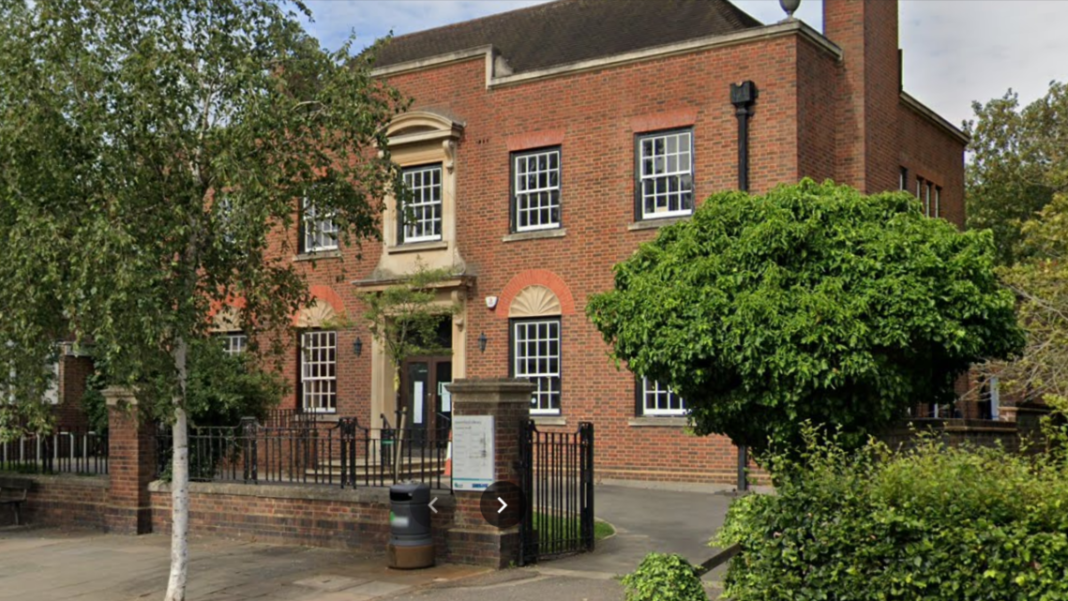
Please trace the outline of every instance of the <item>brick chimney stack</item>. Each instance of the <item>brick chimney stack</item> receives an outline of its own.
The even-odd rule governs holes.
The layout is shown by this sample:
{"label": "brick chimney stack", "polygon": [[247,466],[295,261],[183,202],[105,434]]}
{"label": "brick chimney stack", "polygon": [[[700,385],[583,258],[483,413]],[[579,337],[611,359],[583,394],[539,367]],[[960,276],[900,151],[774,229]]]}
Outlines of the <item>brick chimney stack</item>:
{"label": "brick chimney stack", "polygon": [[836,167],[837,179],[868,193],[898,189],[899,142],[896,124],[900,94],[900,79],[898,43],[898,0],[823,0],[824,35],[842,49],[843,57],[837,106],[838,129]]}

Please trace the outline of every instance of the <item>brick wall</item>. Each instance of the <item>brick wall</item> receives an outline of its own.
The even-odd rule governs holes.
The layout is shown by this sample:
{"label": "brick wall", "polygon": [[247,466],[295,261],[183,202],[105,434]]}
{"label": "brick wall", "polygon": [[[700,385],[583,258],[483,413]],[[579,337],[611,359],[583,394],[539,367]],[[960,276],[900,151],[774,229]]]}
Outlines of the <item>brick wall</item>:
{"label": "brick wall", "polygon": [[69,355],[63,355],[60,359],[59,383],[60,387],[59,404],[55,407],[56,422],[57,428],[81,431],[87,429],[88,423],[85,413],[82,408],[81,403],[86,387],[87,378],[93,372],[93,362],[87,357],[80,357]]}
{"label": "brick wall", "polygon": [[[389,494],[386,488],[341,489],[337,487],[190,483],[190,532],[200,535],[209,535],[271,543],[357,550],[384,554],[389,540]],[[150,487],[153,532],[169,533],[171,525],[171,490],[165,482],[155,482]],[[454,506],[451,495],[446,491],[432,494],[439,498],[434,507],[440,512],[432,517],[437,557],[447,557],[445,530],[451,524]]]}
{"label": "brick wall", "polygon": [[[35,524],[69,528],[105,529],[104,515],[108,504],[108,489],[109,481],[107,477],[92,477],[68,475],[52,476],[26,475],[0,475],[0,488],[5,487],[5,483],[12,480],[28,481],[32,483],[26,501],[22,506],[23,524]],[[0,512],[0,527],[14,524],[14,512],[8,507],[1,507]]]}
{"label": "brick wall", "polygon": [[[597,475],[606,478],[734,482],[736,469],[735,449],[722,437],[697,438],[666,419],[659,427],[636,426],[635,381],[630,372],[618,371],[606,356],[607,346],[583,314],[590,295],[612,287],[612,266],[630,256],[639,243],[653,239],[657,230],[635,228],[634,134],[658,125],[693,126],[695,151],[695,197],[699,203],[711,194],[737,186],[737,121],[729,97],[729,84],[752,79],[760,90],[750,126],[751,188],[756,194],[801,177],[832,178],[872,192],[897,189],[900,165],[943,185],[944,214],[954,223],[963,223],[963,146],[900,101],[898,70],[896,2],[827,1],[826,36],[842,49],[842,60],[804,35],[788,35],[487,89],[485,61],[480,57],[388,77],[390,81],[414,99],[412,109],[441,113],[465,125],[456,153],[456,224],[459,252],[476,282],[466,290],[467,378],[509,377],[509,328],[506,299],[517,281],[531,280],[533,272],[550,275],[562,304],[562,427],[573,431],[580,421],[593,421],[597,430]],[[338,412],[359,417],[361,424],[379,426],[378,415],[370,415],[371,337],[359,317],[365,311],[350,282],[371,277],[383,249],[379,242],[368,242],[358,249],[342,249],[341,257],[296,263],[312,284],[333,289],[354,325],[338,333]],[[563,237],[509,241],[510,150],[539,138],[561,140]],[[284,372],[296,384],[296,350],[288,354]],[[281,250],[283,237],[295,248],[297,230],[276,235],[274,247]],[[495,310],[487,309],[481,300],[490,295],[503,299]],[[351,345],[358,335],[364,342],[365,353],[356,358]],[[476,346],[480,332],[489,340],[484,354]],[[297,393],[282,406],[296,407]]]}

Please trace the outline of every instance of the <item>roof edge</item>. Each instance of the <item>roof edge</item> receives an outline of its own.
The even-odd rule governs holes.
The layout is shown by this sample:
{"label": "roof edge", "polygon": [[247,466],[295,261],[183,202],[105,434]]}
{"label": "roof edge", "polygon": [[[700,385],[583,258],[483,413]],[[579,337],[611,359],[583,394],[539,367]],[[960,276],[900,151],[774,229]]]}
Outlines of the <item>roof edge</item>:
{"label": "roof edge", "polygon": [[488,45],[396,64],[373,70],[372,76],[388,76],[418,71],[483,57],[486,62],[486,89],[509,86],[589,71],[616,67],[639,62],[702,51],[710,49],[793,35],[798,35],[808,40],[839,62],[844,54],[839,47],[810,26],[799,20],[787,20],[776,24],[762,26],[728,34],[719,34],[598,58],[579,61],[513,75],[507,67],[506,57],[499,57],[497,51],[492,45]]}
{"label": "roof edge", "polygon": [[970,136],[959,128],[953,125],[947,120],[932,109],[922,103],[905,91],[900,91],[900,98],[902,103],[920,116],[926,119],[933,124],[941,128],[963,144],[968,145],[971,140]]}

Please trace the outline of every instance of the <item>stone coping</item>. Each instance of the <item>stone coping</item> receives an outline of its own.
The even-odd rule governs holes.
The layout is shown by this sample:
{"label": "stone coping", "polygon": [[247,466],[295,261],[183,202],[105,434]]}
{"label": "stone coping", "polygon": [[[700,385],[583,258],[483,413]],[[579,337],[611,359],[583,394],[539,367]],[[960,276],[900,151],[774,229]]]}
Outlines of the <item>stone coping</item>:
{"label": "stone coping", "polygon": [[[325,501],[389,505],[390,501],[389,496],[389,487],[363,487],[341,489],[339,484],[329,485],[311,485],[297,484],[289,485],[267,484],[219,483],[191,482],[188,489],[191,494],[244,496],[262,498]],[[455,500],[450,491],[431,489],[431,497],[438,497],[435,507],[454,507]],[[169,482],[158,480],[149,484],[149,491],[155,493],[170,493],[172,489]]]}
{"label": "stone coping", "polygon": [[20,480],[28,480],[41,484],[71,484],[88,488],[110,488],[110,478],[106,475],[89,475],[67,474],[44,475],[40,474],[28,474],[0,471],[0,489],[7,483]]}
{"label": "stone coping", "polygon": [[483,394],[488,393],[503,393],[530,394],[537,386],[525,380],[501,378],[503,379],[463,379],[455,380],[446,387],[453,393]]}

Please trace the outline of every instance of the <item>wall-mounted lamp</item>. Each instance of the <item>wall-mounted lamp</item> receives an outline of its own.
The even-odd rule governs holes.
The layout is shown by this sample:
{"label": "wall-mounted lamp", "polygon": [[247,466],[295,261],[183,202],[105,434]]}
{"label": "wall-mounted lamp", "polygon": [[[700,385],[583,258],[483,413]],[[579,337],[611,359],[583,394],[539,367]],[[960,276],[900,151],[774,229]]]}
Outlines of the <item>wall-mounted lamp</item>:
{"label": "wall-mounted lamp", "polygon": [[487,345],[488,339],[483,331],[478,338],[478,346],[481,353],[484,353]]}
{"label": "wall-mounted lamp", "polygon": [[356,356],[358,357],[362,355],[363,345],[362,339],[359,337],[357,337],[353,344],[353,350]]}

